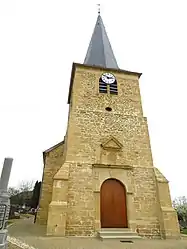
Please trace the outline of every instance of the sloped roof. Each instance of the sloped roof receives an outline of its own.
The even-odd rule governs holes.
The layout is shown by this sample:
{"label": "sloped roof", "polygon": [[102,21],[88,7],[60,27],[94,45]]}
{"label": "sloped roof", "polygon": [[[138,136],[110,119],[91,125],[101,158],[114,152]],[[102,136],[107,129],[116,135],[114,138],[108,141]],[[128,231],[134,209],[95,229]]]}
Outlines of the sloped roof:
{"label": "sloped roof", "polygon": [[154,170],[156,178],[158,182],[163,182],[168,183],[168,181],[165,177],[159,170],[158,168],[154,167]]}
{"label": "sloped roof", "polygon": [[45,154],[53,150],[59,146],[63,144],[64,144],[64,140],[55,145],[51,147],[43,152]]}
{"label": "sloped roof", "polygon": [[84,64],[88,65],[92,65],[99,66],[106,68],[112,68],[117,69],[119,68],[110,43],[108,36],[106,31],[101,17],[99,13],[97,19],[93,33],[91,39],[87,52],[84,62]]}

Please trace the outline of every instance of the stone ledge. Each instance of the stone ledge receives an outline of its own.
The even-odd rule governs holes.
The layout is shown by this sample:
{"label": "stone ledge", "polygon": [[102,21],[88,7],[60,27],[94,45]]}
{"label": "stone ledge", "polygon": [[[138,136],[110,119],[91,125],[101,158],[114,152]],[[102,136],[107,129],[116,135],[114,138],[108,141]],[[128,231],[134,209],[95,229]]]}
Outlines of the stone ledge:
{"label": "stone ledge", "polygon": [[158,179],[160,180],[158,180],[157,178],[157,182],[160,183],[169,183],[169,181],[163,180]]}
{"label": "stone ledge", "polygon": [[93,168],[107,168],[111,169],[109,168],[117,169],[132,170],[133,170],[133,166],[127,165],[115,165],[101,164],[93,164],[93,166],[92,164]]}
{"label": "stone ledge", "polygon": [[176,210],[172,207],[166,207],[162,206],[161,209],[163,212],[176,212]]}
{"label": "stone ledge", "polygon": [[67,162],[65,162],[57,172],[54,176],[53,179],[56,180],[68,180],[69,178],[69,163]]}
{"label": "stone ledge", "polygon": [[51,206],[62,206],[67,207],[67,201],[53,201],[48,205]]}

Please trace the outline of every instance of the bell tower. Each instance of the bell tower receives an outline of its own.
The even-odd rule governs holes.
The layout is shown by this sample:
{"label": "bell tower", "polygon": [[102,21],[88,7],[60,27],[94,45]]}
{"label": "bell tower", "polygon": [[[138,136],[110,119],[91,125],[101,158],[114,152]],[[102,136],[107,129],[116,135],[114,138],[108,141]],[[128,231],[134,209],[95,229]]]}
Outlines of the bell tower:
{"label": "bell tower", "polygon": [[76,236],[94,236],[105,228],[120,229],[128,229],[134,232],[138,230],[141,235],[156,237],[178,237],[180,233],[176,213],[172,208],[168,182],[158,169],[154,169],[148,131],[147,120],[143,115],[139,85],[140,73],[123,70],[119,68],[106,32],[100,13],[99,12],[92,37],[83,64],[73,63],[68,97],[69,111],[68,125],[63,147],[63,152],[61,158],[61,165],[53,176],[51,200],[48,207],[47,230],[47,235]]}

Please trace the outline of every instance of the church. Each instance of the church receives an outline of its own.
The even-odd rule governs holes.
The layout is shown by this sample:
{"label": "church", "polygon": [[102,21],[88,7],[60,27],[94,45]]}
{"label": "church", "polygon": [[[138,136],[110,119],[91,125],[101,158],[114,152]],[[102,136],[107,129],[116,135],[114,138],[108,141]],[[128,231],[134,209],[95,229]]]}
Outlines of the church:
{"label": "church", "polygon": [[115,57],[100,13],[98,14],[94,30],[83,64],[73,63],[70,79],[68,102],[69,108],[68,125],[64,140],[43,152],[44,167],[40,200],[36,223],[46,226],[46,234],[54,236],[97,236],[101,238],[140,238],[146,236],[152,238],[180,238],[180,231],[176,212],[172,206],[168,181],[158,169],[154,167],[153,163],[147,123],[147,119],[143,114],[139,84],[140,73],[123,70],[119,68]]}

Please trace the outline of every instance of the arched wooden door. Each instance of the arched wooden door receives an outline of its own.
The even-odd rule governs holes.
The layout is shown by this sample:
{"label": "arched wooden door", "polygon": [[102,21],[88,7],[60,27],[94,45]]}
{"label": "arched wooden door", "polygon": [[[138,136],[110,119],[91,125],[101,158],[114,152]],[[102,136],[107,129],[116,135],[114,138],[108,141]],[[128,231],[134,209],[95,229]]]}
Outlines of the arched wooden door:
{"label": "arched wooden door", "polygon": [[126,191],[123,185],[118,181],[114,179],[108,179],[102,184],[101,189],[100,196],[101,226],[103,228],[124,228],[128,227],[127,220],[126,199]]}

